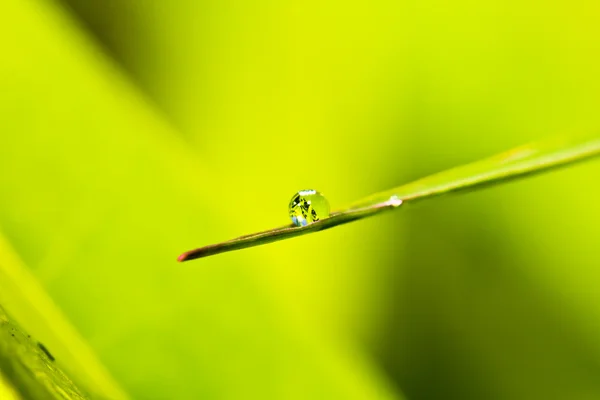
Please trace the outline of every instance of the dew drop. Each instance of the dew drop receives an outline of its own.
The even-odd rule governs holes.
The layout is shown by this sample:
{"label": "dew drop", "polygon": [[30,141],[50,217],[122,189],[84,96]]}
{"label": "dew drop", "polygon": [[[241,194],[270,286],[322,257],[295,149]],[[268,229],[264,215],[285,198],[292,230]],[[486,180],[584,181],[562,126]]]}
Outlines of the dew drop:
{"label": "dew drop", "polygon": [[330,212],[330,208],[328,200],[320,192],[313,190],[301,190],[293,196],[289,204],[289,214],[295,226],[301,227],[328,217]]}

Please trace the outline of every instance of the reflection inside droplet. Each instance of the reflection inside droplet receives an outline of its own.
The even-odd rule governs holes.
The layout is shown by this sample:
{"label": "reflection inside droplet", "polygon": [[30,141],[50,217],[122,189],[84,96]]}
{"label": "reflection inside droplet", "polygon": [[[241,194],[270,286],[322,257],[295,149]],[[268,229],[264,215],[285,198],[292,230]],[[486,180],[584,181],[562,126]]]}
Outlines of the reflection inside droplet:
{"label": "reflection inside droplet", "polygon": [[289,214],[295,226],[306,226],[311,223],[315,222],[328,217],[330,212],[330,207],[328,201],[321,193],[314,190],[301,190],[293,196],[289,204]]}

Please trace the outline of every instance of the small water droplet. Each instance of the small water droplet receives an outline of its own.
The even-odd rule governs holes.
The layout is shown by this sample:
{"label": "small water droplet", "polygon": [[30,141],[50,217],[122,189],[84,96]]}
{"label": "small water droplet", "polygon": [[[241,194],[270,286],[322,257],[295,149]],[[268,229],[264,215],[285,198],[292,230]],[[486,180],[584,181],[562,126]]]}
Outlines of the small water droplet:
{"label": "small water droplet", "polygon": [[289,204],[289,214],[295,226],[301,227],[328,217],[330,212],[330,208],[328,200],[319,192],[315,190],[301,190],[293,196]]}
{"label": "small water droplet", "polygon": [[396,195],[392,195],[389,200],[389,204],[393,206],[394,207],[399,207],[404,202]]}

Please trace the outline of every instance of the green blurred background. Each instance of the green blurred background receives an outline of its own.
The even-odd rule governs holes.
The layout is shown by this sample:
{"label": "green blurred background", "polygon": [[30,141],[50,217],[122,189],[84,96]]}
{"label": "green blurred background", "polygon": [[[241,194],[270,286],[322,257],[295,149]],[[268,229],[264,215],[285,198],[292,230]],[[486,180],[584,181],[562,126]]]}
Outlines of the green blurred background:
{"label": "green blurred background", "polygon": [[[126,394],[139,399],[600,399],[600,164],[595,162],[458,197],[450,197],[312,235],[183,264],[174,261],[183,250],[288,223],[286,206],[294,191],[312,187],[326,193],[334,210],[372,193],[545,136],[600,126],[600,4],[596,1],[387,1],[282,2],[276,1],[2,0],[0,7],[0,232],[0,266],[6,275],[31,272]],[[84,383],[86,372],[68,361],[80,352],[59,341],[67,324],[37,322],[50,302],[31,281],[31,290],[0,288],[0,301],[54,352],[60,365]]]}

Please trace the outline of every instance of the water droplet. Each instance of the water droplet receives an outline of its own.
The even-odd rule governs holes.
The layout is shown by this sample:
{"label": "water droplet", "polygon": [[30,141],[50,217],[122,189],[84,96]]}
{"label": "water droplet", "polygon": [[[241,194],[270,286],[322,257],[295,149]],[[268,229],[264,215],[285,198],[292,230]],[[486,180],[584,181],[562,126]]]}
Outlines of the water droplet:
{"label": "water droplet", "polygon": [[320,220],[329,217],[330,209],[329,202],[320,192],[313,190],[301,190],[293,196],[289,204],[289,214],[295,226],[306,226],[309,224]]}
{"label": "water droplet", "polygon": [[396,195],[392,195],[389,200],[388,203],[394,207],[399,207],[404,202]]}

